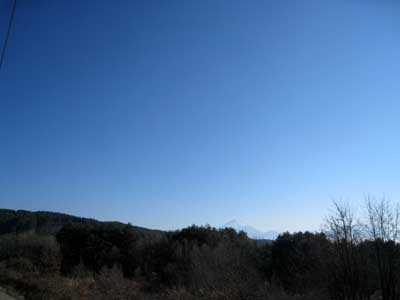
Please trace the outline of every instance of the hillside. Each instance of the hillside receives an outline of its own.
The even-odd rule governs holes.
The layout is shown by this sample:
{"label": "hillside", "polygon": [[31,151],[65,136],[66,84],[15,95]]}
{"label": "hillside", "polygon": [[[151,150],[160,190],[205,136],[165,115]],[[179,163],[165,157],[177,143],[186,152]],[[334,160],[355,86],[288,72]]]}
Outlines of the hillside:
{"label": "hillside", "polygon": [[[0,234],[29,232],[39,234],[47,234],[54,235],[58,233],[65,225],[76,224],[101,223],[112,223],[118,226],[124,226],[125,224],[118,222],[102,222],[94,219],[84,218],[56,212],[40,211],[35,212],[24,210],[20,210],[0,209]],[[158,231],[136,226],[130,226],[136,231],[144,233],[161,233]]]}
{"label": "hillside", "polygon": [[[117,222],[103,222],[56,213],[0,210],[0,237],[0,286],[11,289],[30,300],[72,300],[76,299],[93,300],[174,300],[178,299],[191,300],[278,300],[352,299],[365,300],[380,299],[387,300],[400,299],[400,245],[397,239],[398,226],[397,219],[390,216],[400,216],[399,210],[383,200],[379,202],[369,202],[369,218],[360,225],[372,232],[385,232],[386,241],[377,235],[359,236],[353,239],[354,230],[352,212],[346,205],[335,204],[336,209],[325,224],[331,229],[326,232],[302,232],[281,234],[273,241],[251,239],[243,232],[230,227],[217,229],[209,226],[193,226],[170,232],[155,231]],[[387,297],[376,298],[384,292]]]}

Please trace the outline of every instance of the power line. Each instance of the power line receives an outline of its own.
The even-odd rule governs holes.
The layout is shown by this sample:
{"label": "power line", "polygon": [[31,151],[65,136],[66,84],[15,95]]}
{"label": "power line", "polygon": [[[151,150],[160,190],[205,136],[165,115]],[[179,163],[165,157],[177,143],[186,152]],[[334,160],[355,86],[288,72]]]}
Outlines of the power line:
{"label": "power line", "polygon": [[15,13],[16,8],[16,4],[17,0],[14,0],[13,2],[13,6],[11,15],[9,20],[8,27],[5,40],[3,47],[2,53],[0,61],[0,70],[1,70],[3,63],[5,55],[8,42],[12,26]]}

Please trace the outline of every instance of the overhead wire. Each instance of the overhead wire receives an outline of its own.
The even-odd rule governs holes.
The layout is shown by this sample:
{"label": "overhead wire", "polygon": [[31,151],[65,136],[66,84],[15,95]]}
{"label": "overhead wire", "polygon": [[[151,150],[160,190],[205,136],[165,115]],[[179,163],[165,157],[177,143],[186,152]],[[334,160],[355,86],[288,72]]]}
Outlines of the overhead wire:
{"label": "overhead wire", "polygon": [[13,0],[13,4],[12,11],[10,16],[7,30],[5,40],[3,46],[2,52],[0,60],[0,71],[1,71],[3,64],[9,39],[12,27],[14,17],[16,9],[16,4],[17,0]]}

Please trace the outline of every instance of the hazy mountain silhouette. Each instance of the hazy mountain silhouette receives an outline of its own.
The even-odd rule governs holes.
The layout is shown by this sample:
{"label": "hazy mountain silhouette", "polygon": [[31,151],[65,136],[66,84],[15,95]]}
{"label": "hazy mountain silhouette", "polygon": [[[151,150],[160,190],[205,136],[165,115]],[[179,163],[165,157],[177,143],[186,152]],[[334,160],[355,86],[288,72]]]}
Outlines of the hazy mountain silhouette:
{"label": "hazy mountain silhouette", "polygon": [[[55,235],[60,229],[69,224],[84,223],[113,223],[122,226],[125,224],[118,222],[103,222],[93,219],[78,217],[62,213],[42,211],[32,212],[33,211],[2,209],[0,207],[0,234],[16,232],[20,233],[25,232],[31,232],[41,234],[48,234]],[[232,220],[220,227],[221,228],[232,228],[239,232],[240,231],[246,232],[249,238],[271,240],[275,239],[279,233],[275,231],[269,231],[263,232],[251,226],[245,225],[241,225],[237,220]],[[135,231],[145,233],[160,233],[160,230],[153,230],[137,226],[131,226]]]}
{"label": "hazy mountain silhouette", "polygon": [[236,220],[232,220],[221,226],[221,228],[232,228],[236,230],[237,231],[242,231],[246,232],[249,237],[253,239],[275,239],[279,234],[279,232],[275,231],[268,231],[264,232],[257,229],[251,226],[247,225],[242,225]]}

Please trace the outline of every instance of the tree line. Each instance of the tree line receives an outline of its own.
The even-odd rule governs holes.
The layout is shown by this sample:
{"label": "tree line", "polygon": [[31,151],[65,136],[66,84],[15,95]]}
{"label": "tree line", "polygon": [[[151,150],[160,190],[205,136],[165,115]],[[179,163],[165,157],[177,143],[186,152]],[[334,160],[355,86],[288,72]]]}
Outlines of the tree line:
{"label": "tree line", "polygon": [[324,229],[319,232],[308,232],[284,233],[271,243],[259,243],[247,237],[245,233],[229,229],[218,229],[207,226],[193,226],[173,232],[145,231],[131,225],[114,222],[68,222],[54,234],[14,231],[0,235],[0,285],[16,289],[30,299],[128,299],[237,300],[241,299],[294,300],[330,299],[335,300],[366,300],[371,299],[400,300],[400,247],[398,237],[399,207],[386,200],[367,198],[359,215],[346,204],[336,202],[324,223]]}

